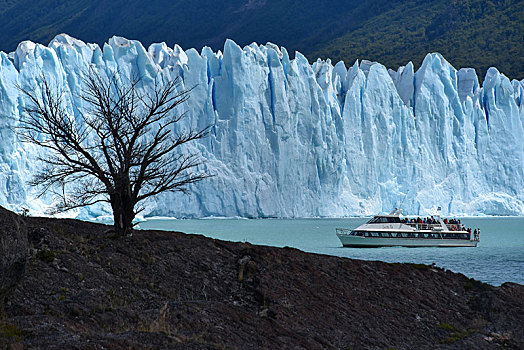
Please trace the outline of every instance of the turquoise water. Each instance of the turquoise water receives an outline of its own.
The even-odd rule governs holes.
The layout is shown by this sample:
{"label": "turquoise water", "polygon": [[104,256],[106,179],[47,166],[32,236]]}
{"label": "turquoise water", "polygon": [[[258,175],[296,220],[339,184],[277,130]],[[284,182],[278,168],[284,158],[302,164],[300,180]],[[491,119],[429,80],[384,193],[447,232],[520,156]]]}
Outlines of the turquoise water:
{"label": "turquoise water", "polygon": [[304,251],[365,260],[377,260],[389,262],[434,263],[439,266],[494,285],[499,285],[507,281],[524,284],[524,217],[483,217],[481,218],[461,218],[462,223],[469,227],[481,229],[480,244],[475,248],[413,248],[395,247],[373,248],[343,248],[335,233],[335,227],[354,228],[370,219],[365,218],[331,219],[260,219],[256,220],[236,219],[210,219],[194,220],[150,219],[140,223],[140,228],[180,231],[188,233],[196,233],[218,239],[281,247],[287,246],[297,248]]}

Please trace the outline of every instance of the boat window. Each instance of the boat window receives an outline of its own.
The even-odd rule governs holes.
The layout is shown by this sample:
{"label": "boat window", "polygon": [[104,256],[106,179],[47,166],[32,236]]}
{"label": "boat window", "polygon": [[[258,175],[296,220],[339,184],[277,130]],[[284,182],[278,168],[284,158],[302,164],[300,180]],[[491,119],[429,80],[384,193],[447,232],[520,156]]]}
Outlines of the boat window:
{"label": "boat window", "polygon": [[367,223],[401,223],[401,221],[399,217],[388,217],[379,216],[375,217]]}

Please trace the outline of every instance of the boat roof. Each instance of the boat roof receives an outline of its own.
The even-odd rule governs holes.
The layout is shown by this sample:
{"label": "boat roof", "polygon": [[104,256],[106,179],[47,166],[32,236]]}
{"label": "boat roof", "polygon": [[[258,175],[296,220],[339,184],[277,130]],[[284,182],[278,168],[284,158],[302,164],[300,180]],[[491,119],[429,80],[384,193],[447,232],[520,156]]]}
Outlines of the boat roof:
{"label": "boat roof", "polygon": [[[393,217],[406,216],[402,214],[402,209],[398,208],[396,208],[388,214],[381,214],[373,216],[374,218],[377,217]],[[440,217],[440,215],[436,214],[434,214],[430,216],[433,217]]]}

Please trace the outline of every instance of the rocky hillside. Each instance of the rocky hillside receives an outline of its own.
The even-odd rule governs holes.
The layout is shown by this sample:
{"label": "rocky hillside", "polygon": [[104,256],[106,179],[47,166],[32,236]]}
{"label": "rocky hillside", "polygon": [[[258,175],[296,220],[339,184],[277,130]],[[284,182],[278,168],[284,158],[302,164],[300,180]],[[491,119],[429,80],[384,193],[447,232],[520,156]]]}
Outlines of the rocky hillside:
{"label": "rocky hillside", "polygon": [[173,348],[178,349],[433,349],[475,349],[522,348],[524,344],[523,314],[524,308],[524,286],[508,283],[495,287],[431,266],[362,261],[306,253],[290,248],[277,248],[227,242],[175,232],[138,231],[131,237],[115,239],[109,235],[107,226],[71,220],[25,218],[30,251],[24,279],[8,298],[5,309],[6,318],[0,327],[0,348],[83,349]]}

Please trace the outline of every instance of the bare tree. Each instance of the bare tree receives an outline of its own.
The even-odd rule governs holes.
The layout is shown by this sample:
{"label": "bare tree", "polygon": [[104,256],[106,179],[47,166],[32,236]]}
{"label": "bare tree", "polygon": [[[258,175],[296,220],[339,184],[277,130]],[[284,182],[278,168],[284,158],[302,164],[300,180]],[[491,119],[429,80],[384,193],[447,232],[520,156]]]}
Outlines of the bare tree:
{"label": "bare tree", "polygon": [[136,206],[139,202],[166,191],[187,191],[187,186],[209,176],[196,170],[201,163],[196,154],[183,154],[180,146],[207,135],[208,127],[175,133],[173,128],[186,114],[176,114],[175,108],[188,99],[190,90],[179,91],[179,79],[162,84],[156,82],[151,89],[141,92],[138,87],[140,79],[126,82],[114,75],[106,78],[91,69],[84,77],[84,89],[79,97],[87,107],[78,113],[79,117],[75,120],[66,110],[62,92],[55,88],[42,76],[40,89],[18,88],[28,101],[18,130],[23,140],[48,149],[48,155],[39,159],[45,164],[32,180],[32,185],[41,186],[41,195],[51,191],[56,197],[56,213],[101,202],[108,202],[113,209],[115,234],[126,235],[132,231],[135,215],[143,209]]}

